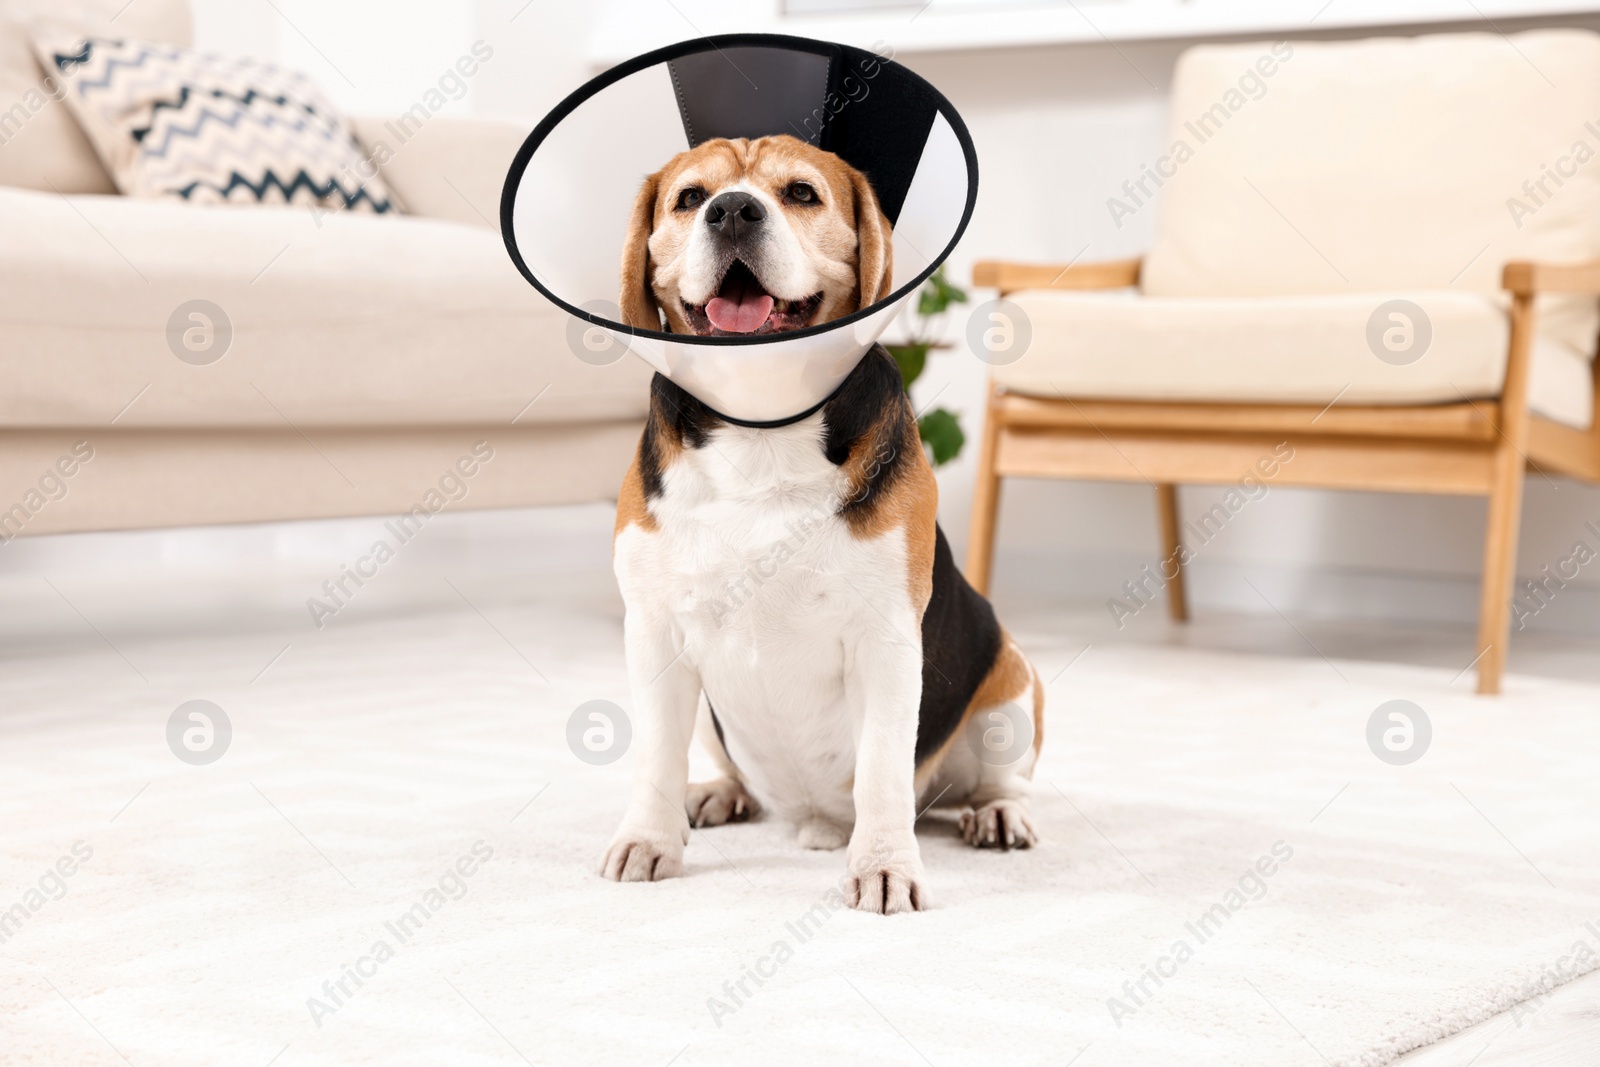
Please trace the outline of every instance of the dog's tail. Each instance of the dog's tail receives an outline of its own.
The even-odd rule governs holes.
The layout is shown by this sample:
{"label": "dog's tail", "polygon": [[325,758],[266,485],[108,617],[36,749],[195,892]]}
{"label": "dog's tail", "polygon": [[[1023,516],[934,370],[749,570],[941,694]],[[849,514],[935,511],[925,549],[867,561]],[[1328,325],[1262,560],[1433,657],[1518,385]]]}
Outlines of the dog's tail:
{"label": "dog's tail", "polygon": [[1045,688],[1037,668],[1030,661],[1029,665],[1033,680],[1033,713],[1034,735],[1033,739],[1034,759],[1028,770],[1028,776],[1031,780],[1033,767],[1037,765],[1037,761],[1042,748],[1044,732],[1044,722],[1043,717],[1045,702]]}

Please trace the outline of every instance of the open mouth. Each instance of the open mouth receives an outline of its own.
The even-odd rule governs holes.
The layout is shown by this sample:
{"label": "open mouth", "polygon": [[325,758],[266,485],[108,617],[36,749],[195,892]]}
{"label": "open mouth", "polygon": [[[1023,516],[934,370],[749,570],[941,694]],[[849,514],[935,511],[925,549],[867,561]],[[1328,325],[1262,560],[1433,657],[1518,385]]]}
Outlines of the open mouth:
{"label": "open mouth", "polygon": [[808,326],[820,307],[823,295],[821,291],[802,300],[778,300],[764,289],[752,270],[742,261],[735,259],[728,267],[714,297],[702,305],[683,304],[691,328],[698,335],[715,336],[765,334],[795,330]]}

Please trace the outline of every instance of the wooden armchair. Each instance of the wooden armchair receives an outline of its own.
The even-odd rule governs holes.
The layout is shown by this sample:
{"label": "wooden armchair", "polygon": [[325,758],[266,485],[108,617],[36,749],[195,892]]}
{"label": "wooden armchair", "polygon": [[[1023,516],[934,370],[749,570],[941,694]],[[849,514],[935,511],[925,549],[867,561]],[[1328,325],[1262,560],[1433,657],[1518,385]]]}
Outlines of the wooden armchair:
{"label": "wooden armchair", "polygon": [[[1477,658],[1480,692],[1497,692],[1504,667],[1523,480],[1527,466],[1600,481],[1594,357],[1600,317],[1600,170],[1543,180],[1552,153],[1591,122],[1600,90],[1600,34],[1575,31],[1214,44],[1185,51],[1173,73],[1165,154],[1143,168],[1106,202],[1113,223],[1153,210],[1153,238],[1143,260],[1068,267],[981,262],[974,281],[1006,292],[1030,328],[1011,352],[990,351],[992,388],[976,495],[969,573],[986,585],[1001,476],[1148,481],[1157,488],[1166,550],[1196,550],[1205,532],[1183,532],[1176,518],[1175,485],[1237,482],[1261,460],[1269,485],[1483,496],[1489,501]],[[1168,585],[1173,615],[1186,616],[1181,571]],[[1280,442],[1293,446],[1292,463],[1270,461]],[[1241,95],[1240,71],[1253,71],[1256,93]]]}
{"label": "wooden armchair", "polygon": [[[1528,392],[1535,322],[1534,296],[1547,293],[1600,294],[1600,260],[1570,267],[1512,261],[1503,270],[1502,283],[1510,295],[1509,348],[1503,387],[1498,399],[1420,405],[1342,406],[1160,402],[1023,395],[991,383],[974,495],[966,575],[981,592],[989,583],[1001,479],[1010,476],[1153,482],[1157,491],[1164,555],[1178,561],[1179,537],[1175,487],[1180,484],[1229,484],[1282,441],[1291,443],[1296,458],[1276,471],[1271,484],[1338,489],[1487,496],[1488,508],[1477,646],[1478,692],[1498,693],[1506,658],[1524,475],[1529,467],[1600,483],[1600,417],[1584,431],[1529,413]],[[1138,286],[1142,261],[1129,260],[1073,266],[979,262],[972,283],[1008,295],[1025,289],[1089,290]],[[1171,616],[1180,622],[1188,617],[1182,568],[1166,585]],[[1599,374],[1592,383],[1600,413]]]}

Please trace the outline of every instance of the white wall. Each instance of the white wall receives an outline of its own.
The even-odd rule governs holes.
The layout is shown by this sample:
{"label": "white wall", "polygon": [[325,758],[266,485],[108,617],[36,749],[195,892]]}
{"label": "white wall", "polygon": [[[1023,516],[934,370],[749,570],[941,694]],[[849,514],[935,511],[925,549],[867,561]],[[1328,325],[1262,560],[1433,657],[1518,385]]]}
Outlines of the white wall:
{"label": "white wall", "polygon": [[[982,164],[980,199],[968,235],[952,261],[953,277],[966,278],[974,258],[997,256],[1042,260],[1113,258],[1141,253],[1149,245],[1156,206],[1114,227],[1104,201],[1161,149],[1166,93],[1180,42],[1124,42],[899,55],[952,99],[973,131]],[[404,110],[477,37],[496,49],[456,110],[533,121],[594,71],[588,58],[597,5],[549,0],[409,0],[273,0],[282,13],[262,1],[197,0],[201,46],[277,59],[309,70],[346,107],[379,113]],[[1267,611],[1246,576],[1284,612],[1470,620],[1475,613],[1483,503],[1469,500],[1277,490],[1245,510],[1197,561],[1193,572],[1197,605]],[[1017,482],[1007,485],[1000,529],[997,581],[1102,601],[1157,554],[1153,494],[1147,486]],[[1519,570],[1527,575],[1567,554],[1589,520],[1600,522],[1600,491],[1533,476],[1529,482]],[[961,412],[970,440],[978,434],[984,366],[960,348],[935,357],[917,395]],[[1532,625],[1600,631],[1600,566],[1560,599]],[[941,472],[942,521],[959,553],[965,542],[973,447],[961,461]],[[1207,509],[1219,493],[1190,488],[1181,501],[1188,516]],[[1600,29],[1600,18],[1582,16],[1501,25],[1568,24]],[[725,32],[741,29],[738,4],[730,17],[698,30]],[[680,36],[698,36],[687,23]]]}
{"label": "white wall", "polygon": [[[270,0],[190,0],[195,14],[197,46],[206,50],[274,62],[307,73],[346,112],[389,116],[407,110],[449,75],[458,57],[467,54],[478,35],[475,6],[466,0]],[[447,82],[445,114],[472,114],[477,83],[476,78]]]}

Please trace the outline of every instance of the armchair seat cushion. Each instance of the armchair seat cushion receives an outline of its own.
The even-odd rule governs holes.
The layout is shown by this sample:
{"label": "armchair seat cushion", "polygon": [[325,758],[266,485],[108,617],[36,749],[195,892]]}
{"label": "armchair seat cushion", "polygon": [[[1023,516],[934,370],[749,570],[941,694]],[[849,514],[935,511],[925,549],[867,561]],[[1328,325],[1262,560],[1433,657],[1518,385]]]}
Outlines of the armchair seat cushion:
{"label": "armchair seat cushion", "polygon": [[[1035,290],[1011,295],[1031,324],[1031,340],[1019,360],[993,369],[996,382],[1011,391],[1046,397],[1206,402],[1302,404],[1381,405],[1448,403],[1498,396],[1503,383],[1508,349],[1509,317],[1498,299],[1473,293],[1430,291],[1251,298],[1170,298],[1142,296],[1126,291],[1108,293]],[[1529,404],[1535,412],[1569,425],[1587,427],[1593,414],[1589,361],[1573,349],[1547,337],[1537,341]],[[1369,340],[1369,322],[1379,306],[1392,299],[1407,299],[1423,309],[1432,334],[1418,359],[1403,364],[1380,358]]]}

